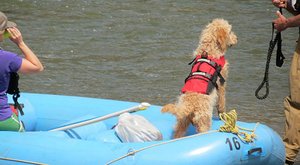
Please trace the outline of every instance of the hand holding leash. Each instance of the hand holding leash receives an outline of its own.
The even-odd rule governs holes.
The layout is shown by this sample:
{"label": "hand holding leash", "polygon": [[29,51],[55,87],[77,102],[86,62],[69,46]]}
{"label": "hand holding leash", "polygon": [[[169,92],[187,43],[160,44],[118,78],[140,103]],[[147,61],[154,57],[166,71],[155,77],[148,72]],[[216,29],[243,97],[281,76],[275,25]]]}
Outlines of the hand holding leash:
{"label": "hand holding leash", "polygon": [[287,18],[282,15],[282,12],[278,11],[277,10],[276,15],[279,17],[273,21],[274,27],[278,32],[280,32],[286,29],[287,28],[287,24],[288,22]]}

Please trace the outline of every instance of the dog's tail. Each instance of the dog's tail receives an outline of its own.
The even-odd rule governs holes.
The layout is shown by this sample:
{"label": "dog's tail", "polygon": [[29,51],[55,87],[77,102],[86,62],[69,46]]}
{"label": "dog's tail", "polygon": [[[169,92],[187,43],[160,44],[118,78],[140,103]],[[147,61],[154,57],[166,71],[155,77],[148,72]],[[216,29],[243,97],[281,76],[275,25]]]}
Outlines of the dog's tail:
{"label": "dog's tail", "polygon": [[176,112],[176,106],[173,104],[168,104],[164,106],[163,107],[161,110],[162,113],[170,113],[174,115],[176,115],[177,110]]}

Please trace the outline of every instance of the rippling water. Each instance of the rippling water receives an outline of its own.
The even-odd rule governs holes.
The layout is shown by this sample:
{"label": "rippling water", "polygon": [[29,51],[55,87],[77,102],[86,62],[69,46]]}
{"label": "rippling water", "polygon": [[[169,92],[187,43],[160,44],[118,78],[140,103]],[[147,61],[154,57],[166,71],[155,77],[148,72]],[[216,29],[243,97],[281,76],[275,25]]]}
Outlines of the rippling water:
{"label": "rippling water", "polygon": [[[191,0],[187,1],[175,0],[116,0],[112,1],[98,0],[1,0],[0,9],[12,20],[16,22],[23,33],[24,39],[39,57],[45,66],[45,71],[40,74],[26,76],[22,75],[21,86],[22,91],[31,92],[74,95],[141,102],[146,101],[153,104],[162,105],[174,101],[177,96],[185,78],[189,72],[190,68],[187,64],[191,59],[191,54],[196,47],[199,39],[199,35],[204,26],[214,18],[224,18],[230,22],[239,39],[239,43],[227,52],[226,56],[230,63],[230,69],[227,92],[227,109],[237,109],[239,120],[265,123],[282,135],[284,126],[283,99],[288,93],[288,70],[298,34],[298,29],[288,29],[283,34],[283,53],[287,57],[282,68],[275,67],[275,52],[272,59],[270,69],[270,96],[264,100],[257,100],[253,93],[263,79],[268,45],[271,38],[271,22],[275,17],[276,8],[269,1],[253,0],[228,0],[223,2],[214,0],[207,1]],[[0,45],[7,50],[21,52],[8,40]]]}

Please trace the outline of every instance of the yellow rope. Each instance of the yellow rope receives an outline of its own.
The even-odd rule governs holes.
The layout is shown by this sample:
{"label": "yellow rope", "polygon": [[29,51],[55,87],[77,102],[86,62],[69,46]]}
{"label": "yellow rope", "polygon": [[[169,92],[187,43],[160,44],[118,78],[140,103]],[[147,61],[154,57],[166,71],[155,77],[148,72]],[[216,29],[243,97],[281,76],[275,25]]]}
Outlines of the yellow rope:
{"label": "yellow rope", "polygon": [[[254,132],[255,132],[256,128],[257,127],[259,123],[257,123],[254,129],[250,129],[239,127],[236,124],[237,118],[237,114],[235,110],[231,110],[231,111],[227,113],[223,113],[219,114],[220,119],[225,123],[224,125],[219,128],[219,131],[222,132],[227,132],[235,134],[242,140],[246,142],[253,142],[256,136]],[[246,131],[251,132],[251,134],[244,132],[239,131],[242,130]]]}

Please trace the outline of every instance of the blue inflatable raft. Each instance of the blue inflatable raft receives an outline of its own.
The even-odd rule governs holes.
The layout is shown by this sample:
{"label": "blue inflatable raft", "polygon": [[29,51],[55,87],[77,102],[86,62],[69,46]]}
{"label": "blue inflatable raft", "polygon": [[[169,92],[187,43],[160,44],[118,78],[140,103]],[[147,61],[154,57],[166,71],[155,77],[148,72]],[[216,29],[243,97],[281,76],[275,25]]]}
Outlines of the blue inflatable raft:
{"label": "blue inflatable raft", "polygon": [[208,165],[284,165],[285,155],[285,150],[280,136],[270,128],[262,124],[253,123],[237,122],[237,125],[244,128],[255,129],[254,133],[256,136],[252,142],[246,142],[233,133],[228,133],[216,131],[224,124],[220,119],[213,119],[212,131],[201,134],[196,134],[193,127],[191,126],[186,137],[176,139],[172,139],[173,129],[176,120],[172,115],[160,113],[161,106],[151,106],[146,110],[133,113],[144,117],[162,133],[163,140],[147,142],[123,143],[117,135],[113,128],[118,122],[118,117],[111,117],[105,120],[83,126],[65,131],[48,131],[74,123],[103,116],[139,105],[139,103],[102,99],[44,94],[22,93],[19,102],[25,105],[23,110],[25,115],[20,117],[26,127],[26,132],[14,132],[4,131],[0,132],[0,164],[39,164],[62,165],[70,164],[75,165],[102,165],[106,164],[121,165],[187,165],[203,164]]}

